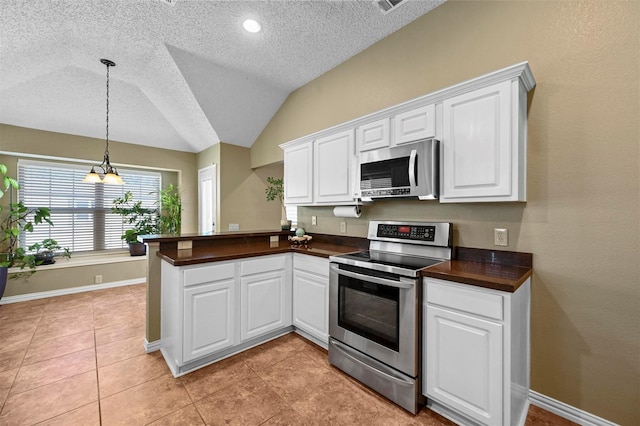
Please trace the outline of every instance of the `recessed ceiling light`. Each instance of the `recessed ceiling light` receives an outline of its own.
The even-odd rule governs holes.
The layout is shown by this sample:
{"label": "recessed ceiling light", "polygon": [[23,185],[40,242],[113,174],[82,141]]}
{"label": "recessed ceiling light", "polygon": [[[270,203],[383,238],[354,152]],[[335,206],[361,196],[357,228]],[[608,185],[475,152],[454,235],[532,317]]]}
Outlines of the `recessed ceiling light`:
{"label": "recessed ceiling light", "polygon": [[248,19],[243,22],[243,28],[247,31],[251,33],[256,33],[260,31],[261,27],[260,23],[252,19]]}

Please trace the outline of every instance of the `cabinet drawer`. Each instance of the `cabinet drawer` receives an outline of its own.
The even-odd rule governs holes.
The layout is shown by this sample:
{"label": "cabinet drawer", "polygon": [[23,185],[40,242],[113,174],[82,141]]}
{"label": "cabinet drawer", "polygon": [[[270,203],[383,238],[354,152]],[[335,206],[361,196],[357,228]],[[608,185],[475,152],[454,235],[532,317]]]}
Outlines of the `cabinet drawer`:
{"label": "cabinet drawer", "polygon": [[271,271],[285,269],[286,265],[285,256],[278,256],[270,257],[272,256],[258,258],[253,260],[243,261],[241,264],[241,275],[243,276],[260,273],[263,273]]}
{"label": "cabinet drawer", "polygon": [[328,259],[321,258],[308,255],[295,254],[294,259],[294,269],[300,270],[311,273],[326,277],[330,276],[329,275],[329,263]]}
{"label": "cabinet drawer", "polygon": [[450,308],[464,312],[498,320],[503,320],[503,296],[491,293],[487,290],[476,289],[462,284],[451,283],[437,280],[424,279],[425,288],[426,302],[432,304]]}
{"label": "cabinet drawer", "polygon": [[194,267],[191,269],[184,270],[184,286],[196,285],[198,284],[232,278],[234,277],[234,265],[231,263],[222,264],[203,266]]}

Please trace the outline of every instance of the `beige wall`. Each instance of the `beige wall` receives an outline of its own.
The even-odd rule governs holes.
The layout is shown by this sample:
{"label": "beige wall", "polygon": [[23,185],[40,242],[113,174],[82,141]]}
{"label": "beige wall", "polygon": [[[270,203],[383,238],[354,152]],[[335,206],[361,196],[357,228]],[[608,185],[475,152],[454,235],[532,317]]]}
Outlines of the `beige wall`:
{"label": "beige wall", "polygon": [[[138,167],[149,168],[161,171],[175,171],[178,177],[176,182],[179,186],[183,204],[182,232],[197,232],[197,181],[196,154],[120,142],[110,141],[109,148],[112,164],[118,167]],[[99,164],[102,160],[105,147],[105,140],[19,127],[0,123],[0,152],[6,152],[41,156],[62,159],[86,160],[88,164]],[[10,168],[15,171],[15,161],[20,155],[3,157]],[[163,173],[163,184],[166,180],[175,181],[168,173]]]}
{"label": "beige wall", "polygon": [[[442,204],[435,202],[379,202],[367,207],[361,219],[347,219],[347,235],[364,236],[367,220],[387,218],[454,222],[456,245],[492,249],[493,227],[506,227],[509,231],[509,250],[534,253],[532,300],[532,389],[543,394],[623,425],[640,425],[640,265],[639,88],[639,40],[640,2],[450,1],[291,94],[252,148],[252,167],[283,160],[278,144],[527,59],[538,83],[530,98],[528,145],[528,203]],[[339,234],[339,219],[331,217],[331,208],[299,208],[300,221],[312,232]],[[318,215],[318,226],[310,226],[310,215]]]}

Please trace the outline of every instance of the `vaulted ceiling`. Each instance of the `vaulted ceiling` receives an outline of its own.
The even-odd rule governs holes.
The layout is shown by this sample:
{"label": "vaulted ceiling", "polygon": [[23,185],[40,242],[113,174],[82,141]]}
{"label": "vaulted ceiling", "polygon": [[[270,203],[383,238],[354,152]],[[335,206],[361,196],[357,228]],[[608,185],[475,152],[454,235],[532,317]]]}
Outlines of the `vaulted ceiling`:
{"label": "vaulted ceiling", "polygon": [[[352,1],[286,1],[122,0],[2,0],[0,7],[0,123],[97,138],[105,138],[106,68],[99,60],[105,57],[117,63],[110,71],[109,139],[198,153],[220,141],[247,147],[251,146],[290,92],[312,80],[441,4],[445,0],[406,0],[389,14],[383,14],[372,0]],[[241,29],[245,18],[254,18],[262,24],[262,31],[254,35]]]}

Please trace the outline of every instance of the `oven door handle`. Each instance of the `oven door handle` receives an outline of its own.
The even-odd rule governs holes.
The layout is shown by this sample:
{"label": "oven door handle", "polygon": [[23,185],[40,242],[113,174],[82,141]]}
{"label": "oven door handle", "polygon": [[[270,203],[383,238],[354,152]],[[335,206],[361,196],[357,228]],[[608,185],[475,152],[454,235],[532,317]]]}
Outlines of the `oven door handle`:
{"label": "oven door handle", "polygon": [[373,276],[367,275],[345,270],[341,270],[337,265],[331,264],[330,268],[338,274],[353,278],[378,284],[386,286],[398,288],[403,289],[409,289],[415,287],[415,280],[400,277],[398,281],[391,280]]}
{"label": "oven door handle", "polygon": [[370,360],[367,362],[359,356],[359,354],[352,349],[338,341],[331,339],[331,344],[340,352],[356,364],[366,368],[378,376],[382,376],[389,380],[404,386],[413,386],[414,383],[399,375],[390,368],[383,364],[375,361],[376,366],[369,365]]}

